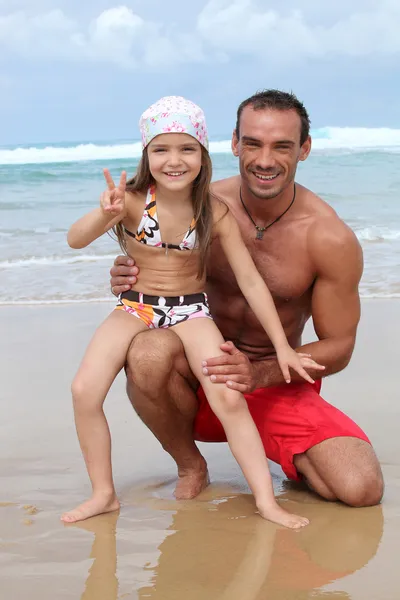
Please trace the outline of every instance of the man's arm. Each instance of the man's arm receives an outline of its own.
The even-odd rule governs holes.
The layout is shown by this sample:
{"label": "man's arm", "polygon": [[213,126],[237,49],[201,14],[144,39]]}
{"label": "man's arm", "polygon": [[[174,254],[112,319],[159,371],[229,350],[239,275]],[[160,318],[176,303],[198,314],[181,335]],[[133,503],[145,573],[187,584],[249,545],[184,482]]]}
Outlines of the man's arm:
{"label": "man's arm", "polygon": [[[319,222],[310,230],[308,244],[311,259],[315,267],[316,276],[312,294],[312,319],[319,341],[304,345],[296,350],[310,355],[315,362],[325,366],[325,370],[315,369],[304,360],[303,364],[312,377],[316,379],[338,372],[345,368],[349,362],[353,352],[360,315],[360,302],[358,288],[363,268],[363,261],[361,248],[355,235],[340,219],[334,222],[330,219],[323,223]],[[221,347],[230,354],[230,365],[238,365],[234,375],[231,367],[228,375],[217,375],[211,379],[215,382],[234,382],[229,386],[243,392],[252,389],[277,385],[285,382],[276,359],[270,359],[250,363],[244,355],[230,345]],[[292,381],[301,381],[300,377],[293,373]],[[210,375],[214,372],[207,360],[207,367]]]}
{"label": "man's arm", "polygon": [[[348,364],[353,353],[360,316],[360,301],[358,288],[363,269],[362,250],[354,233],[340,221],[332,223],[330,219],[325,228],[322,223],[318,223],[309,234],[309,247],[310,255],[316,268],[316,275],[312,295],[312,317],[315,331],[319,340],[302,346],[297,351],[310,354],[316,362],[325,366],[325,371],[310,372],[313,377],[321,378],[343,370]],[[253,363],[254,378],[257,382],[257,387],[272,386],[283,382],[277,360]],[[293,380],[300,379],[293,373]]]}

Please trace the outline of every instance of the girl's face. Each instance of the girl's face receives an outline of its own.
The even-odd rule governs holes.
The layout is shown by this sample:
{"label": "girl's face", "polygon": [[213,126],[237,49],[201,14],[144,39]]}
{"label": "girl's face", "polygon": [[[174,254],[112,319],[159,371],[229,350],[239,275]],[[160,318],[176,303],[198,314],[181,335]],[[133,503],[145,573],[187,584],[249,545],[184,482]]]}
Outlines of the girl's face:
{"label": "girl's face", "polygon": [[148,146],[148,155],[150,170],[153,177],[157,184],[164,186],[165,188],[177,191],[181,191],[192,184],[199,174],[202,166],[202,155],[200,143],[190,135],[183,133],[165,133],[157,136],[152,140]]}

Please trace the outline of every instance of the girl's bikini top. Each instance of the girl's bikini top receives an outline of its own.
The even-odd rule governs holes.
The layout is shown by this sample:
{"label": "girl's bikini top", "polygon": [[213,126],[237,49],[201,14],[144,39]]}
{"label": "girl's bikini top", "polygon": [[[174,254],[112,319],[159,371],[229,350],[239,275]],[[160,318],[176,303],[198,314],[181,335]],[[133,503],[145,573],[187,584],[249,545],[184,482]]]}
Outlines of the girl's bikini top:
{"label": "girl's bikini top", "polygon": [[178,250],[191,250],[195,247],[196,241],[195,220],[193,218],[188,230],[180,244],[178,245],[162,242],[161,237],[160,228],[157,216],[155,187],[151,186],[148,191],[143,215],[136,233],[133,233],[124,227],[125,233],[139,242],[152,246]]}

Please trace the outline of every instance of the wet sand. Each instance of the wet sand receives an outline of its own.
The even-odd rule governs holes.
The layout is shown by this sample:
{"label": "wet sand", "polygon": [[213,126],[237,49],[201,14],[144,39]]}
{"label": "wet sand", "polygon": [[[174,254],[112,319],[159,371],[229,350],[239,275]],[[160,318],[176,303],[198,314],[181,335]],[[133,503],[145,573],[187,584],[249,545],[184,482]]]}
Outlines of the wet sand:
{"label": "wet sand", "polygon": [[383,465],[387,491],[382,507],[357,509],[326,503],[286,482],[279,467],[272,465],[276,493],[285,506],[310,518],[312,524],[301,532],[290,532],[271,525],[256,515],[254,504],[242,476],[225,444],[200,445],[210,465],[212,484],[196,501],[177,503],[172,496],[175,479],[174,464],[135,415],[126,398],[123,375],[119,377],[105,404],[112,432],[114,473],[122,505],[120,513],[102,516],[74,526],[64,526],[59,520],[60,514],[89,495],[90,489],[75,435],[69,391],[70,382],[90,336],[110,307],[105,304],[37,307],[7,307],[0,309],[0,379],[0,600],[16,598],[35,600],[115,600],[119,599],[188,600],[394,600],[400,599],[400,572],[398,568],[398,541],[400,534],[400,451],[398,387],[400,320],[400,301],[364,301],[362,323],[352,364],[345,372],[323,382],[324,397],[349,413],[368,432]]}

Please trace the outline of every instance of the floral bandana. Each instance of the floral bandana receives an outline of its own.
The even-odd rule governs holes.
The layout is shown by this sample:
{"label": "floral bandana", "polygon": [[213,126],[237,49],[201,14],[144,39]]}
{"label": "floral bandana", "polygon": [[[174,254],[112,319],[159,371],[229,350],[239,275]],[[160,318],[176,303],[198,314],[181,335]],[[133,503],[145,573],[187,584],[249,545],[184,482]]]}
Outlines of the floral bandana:
{"label": "floral bandana", "polygon": [[164,133],[185,133],[195,138],[208,150],[208,140],[206,123],[204,113],[198,106],[182,97],[178,96],[168,96],[162,98],[154,104],[149,107],[141,116],[139,123],[142,139],[143,149],[157,136]]}

